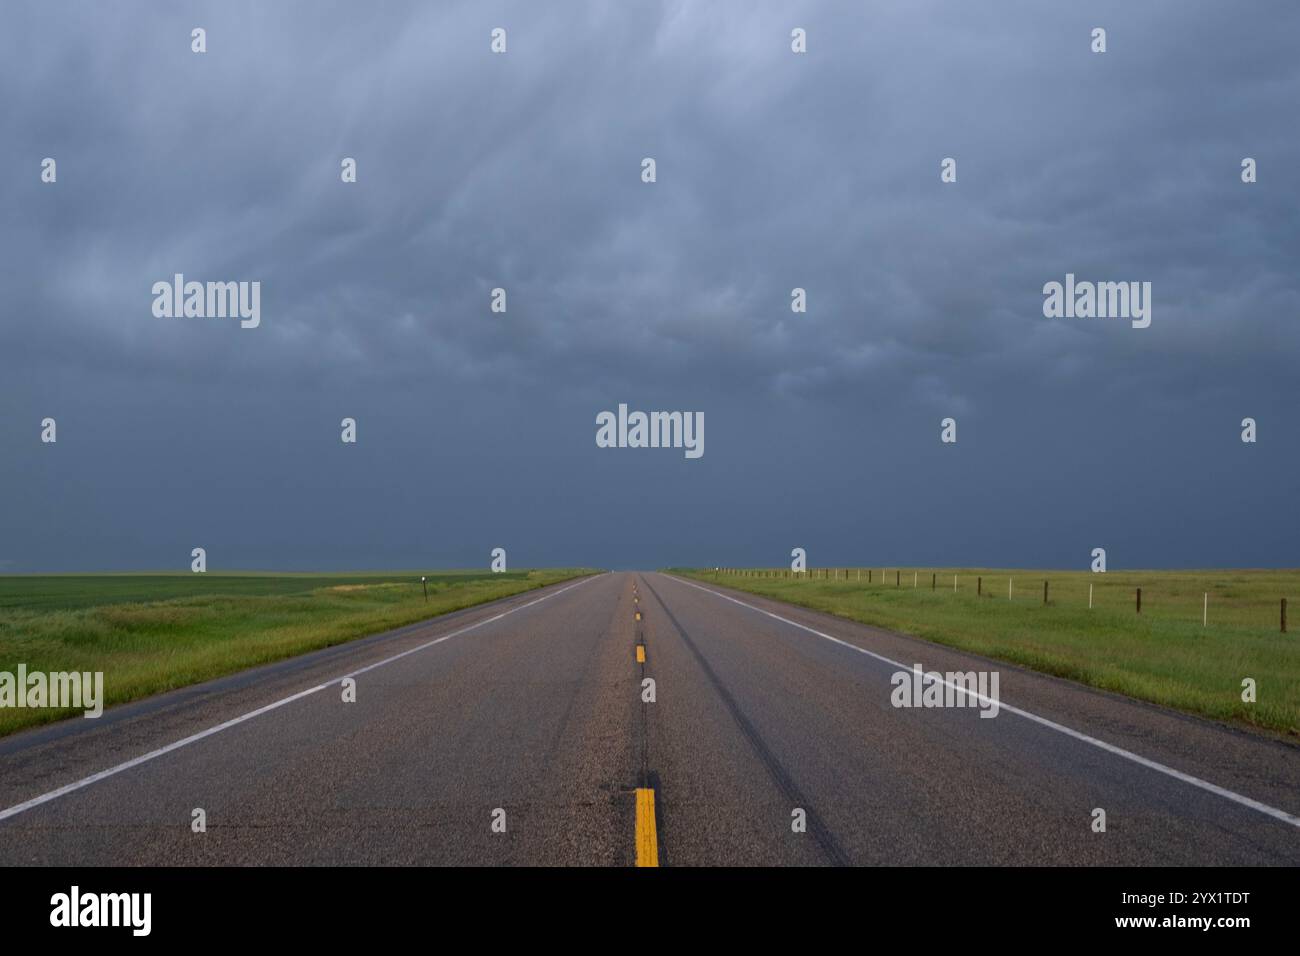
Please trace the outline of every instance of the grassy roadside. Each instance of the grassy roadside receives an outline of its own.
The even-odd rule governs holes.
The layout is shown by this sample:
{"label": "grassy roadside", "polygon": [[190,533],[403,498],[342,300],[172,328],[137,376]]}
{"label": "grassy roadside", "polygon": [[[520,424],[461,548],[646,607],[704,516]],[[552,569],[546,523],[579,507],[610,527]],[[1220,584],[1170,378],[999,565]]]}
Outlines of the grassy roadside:
{"label": "grassy roadside", "polygon": [[[103,671],[106,706],[125,702],[573,578],[589,572],[582,569],[548,569],[494,574],[486,571],[428,573],[428,601],[424,601],[419,572],[300,574],[212,573],[0,576],[0,672],[16,673],[19,662],[29,671]],[[50,708],[0,708],[0,735],[81,712]]]}
{"label": "grassy roadside", "polygon": [[[785,571],[670,569],[677,574],[765,596],[907,634],[1184,711],[1300,739],[1300,601],[1300,570],[1267,570],[1115,572],[1105,573],[979,569],[873,569],[838,569],[838,579],[823,578],[819,568],[812,577],[788,578]],[[1280,633],[1280,598],[1287,597],[1292,617],[1287,634]],[[1257,702],[1242,702],[1242,680],[1255,679]],[[1136,588],[1143,588],[1141,615],[1136,612]],[[1043,604],[1043,581],[1049,582],[1048,603]],[[1208,626],[1201,622],[1208,593]],[[975,594],[979,577],[983,594]],[[1094,607],[1088,608],[1090,586]]]}

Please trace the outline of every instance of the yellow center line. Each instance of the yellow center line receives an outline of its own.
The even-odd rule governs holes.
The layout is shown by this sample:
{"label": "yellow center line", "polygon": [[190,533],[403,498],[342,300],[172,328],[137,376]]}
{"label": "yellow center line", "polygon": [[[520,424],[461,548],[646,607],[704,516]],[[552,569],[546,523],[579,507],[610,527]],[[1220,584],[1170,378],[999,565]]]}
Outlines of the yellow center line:
{"label": "yellow center line", "polygon": [[658,867],[657,838],[655,821],[654,790],[650,788],[636,788],[636,867]]}
{"label": "yellow center line", "polygon": [[636,647],[636,659],[638,663],[645,663],[645,649],[644,645],[638,644]]}
{"label": "yellow center line", "polygon": [[635,615],[635,619],[638,621],[642,620],[641,619],[641,614],[638,610]]}

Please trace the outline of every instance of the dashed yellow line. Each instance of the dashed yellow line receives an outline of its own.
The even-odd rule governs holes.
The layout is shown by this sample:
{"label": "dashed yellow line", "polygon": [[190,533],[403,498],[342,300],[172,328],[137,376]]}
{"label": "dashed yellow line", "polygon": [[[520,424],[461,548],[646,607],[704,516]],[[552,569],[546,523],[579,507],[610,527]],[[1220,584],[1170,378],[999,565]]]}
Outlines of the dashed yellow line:
{"label": "dashed yellow line", "polygon": [[642,619],[641,614],[638,610],[635,614],[635,618],[638,622]]}
{"label": "dashed yellow line", "polygon": [[636,647],[636,659],[638,663],[645,663],[645,646],[639,643]]}
{"label": "dashed yellow line", "polygon": [[635,792],[636,800],[636,867],[658,867],[657,837],[655,821],[654,790],[650,788],[637,788]]}

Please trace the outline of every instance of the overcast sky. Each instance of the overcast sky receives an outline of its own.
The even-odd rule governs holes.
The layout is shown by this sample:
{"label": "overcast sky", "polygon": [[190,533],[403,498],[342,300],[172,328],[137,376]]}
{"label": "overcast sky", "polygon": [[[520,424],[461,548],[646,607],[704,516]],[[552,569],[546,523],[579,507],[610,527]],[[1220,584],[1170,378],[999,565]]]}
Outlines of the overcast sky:
{"label": "overcast sky", "polygon": [[[78,3],[8,1],[0,12],[0,571],[188,568],[191,547],[206,547],[210,570],[486,567],[492,547],[506,547],[511,566],[788,565],[791,547],[807,548],[810,563],[1086,568],[1094,546],[1120,567],[1300,566],[1300,126],[1300,4],[1280,2],[777,2]],[[705,453],[596,447],[596,415],[623,402],[635,409],[705,412]],[[151,286],[180,272],[190,280],[261,281],[261,323],[154,317]],[[1078,279],[1152,282],[1152,323],[1043,317],[1043,284]],[[507,314],[489,312],[490,289],[507,289]],[[341,418],[358,420],[357,444],[340,442]],[[942,418],[958,420],[957,444],[940,443]],[[1258,160],[1258,183],[1241,183],[1242,157]],[[340,182],[341,158],[357,159],[358,182]],[[791,312],[791,288],[807,289],[808,313]],[[191,28],[207,29],[207,53],[191,53]],[[508,53],[490,52],[492,28],[506,28]],[[792,28],[807,30],[807,54],[790,52]],[[57,419],[57,444],[39,440],[44,417]],[[957,159],[957,183],[939,181],[944,157]],[[1258,443],[1239,440],[1246,416],[1258,420]],[[1095,26],[1107,28],[1107,53],[1090,52]],[[656,158],[658,182],[641,182],[642,158]],[[57,183],[41,183],[43,158],[57,160]]]}

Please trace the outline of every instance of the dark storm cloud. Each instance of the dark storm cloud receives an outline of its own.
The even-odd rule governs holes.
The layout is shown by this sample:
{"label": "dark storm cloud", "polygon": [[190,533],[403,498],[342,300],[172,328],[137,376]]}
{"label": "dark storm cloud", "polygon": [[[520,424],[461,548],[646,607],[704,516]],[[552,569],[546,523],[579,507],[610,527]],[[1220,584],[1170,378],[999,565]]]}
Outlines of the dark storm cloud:
{"label": "dark storm cloud", "polygon": [[[1082,564],[1091,546],[1109,544],[1114,564],[1292,563],[1297,553],[1276,516],[1295,517],[1297,325],[1296,10],[1292,4],[1043,4],[438,3],[420,4],[8,4],[0,47],[4,316],[0,558],[10,568],[182,565],[191,545],[206,544],[216,567],[483,564],[490,546],[506,545],[514,563],[776,563],[800,544],[815,563],[884,561]],[[621,402],[706,411],[706,457],[595,449],[594,415]],[[1151,281],[1153,325],[1043,319],[1041,287],[1071,271],[1082,279]],[[177,272],[198,280],[261,280],[263,325],[154,318],[150,285]],[[361,443],[341,449],[336,424],[346,414],[359,419]],[[58,447],[34,443],[43,416],[60,419]],[[1236,441],[1243,415],[1262,421],[1259,447]],[[959,446],[939,448],[938,420],[959,418]],[[1109,53],[1088,52],[1091,27],[1108,28]],[[958,184],[939,184],[939,159],[958,159]],[[509,30],[509,54],[488,53],[488,32]],[[1260,161],[1260,183],[1239,182],[1242,156]],[[791,27],[807,28],[810,53],[789,53]],[[59,160],[58,185],[38,182],[42,157]],[[508,289],[509,313],[487,312],[492,287]],[[359,183],[339,183],[341,157],[358,159]],[[189,52],[191,27],[207,28],[209,53]],[[659,183],[639,182],[641,157],[657,159]],[[790,313],[792,287],[808,289],[809,313]]]}

